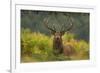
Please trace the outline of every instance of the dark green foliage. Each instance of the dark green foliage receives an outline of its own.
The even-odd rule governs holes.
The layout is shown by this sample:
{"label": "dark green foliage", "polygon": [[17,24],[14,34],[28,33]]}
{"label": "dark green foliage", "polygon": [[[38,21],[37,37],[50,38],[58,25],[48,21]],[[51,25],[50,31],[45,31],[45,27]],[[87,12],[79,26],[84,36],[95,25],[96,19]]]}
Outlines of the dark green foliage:
{"label": "dark green foliage", "polygon": [[[56,61],[73,60],[82,60],[89,59],[89,13],[84,13],[68,12],[59,12],[45,11],[41,11],[25,10],[21,10],[21,62],[39,62],[52,61]],[[75,55],[70,57],[68,56],[64,56],[64,54],[54,55],[53,52],[53,47],[52,49],[53,41],[53,36],[48,29],[44,26],[44,22],[42,21],[46,18],[50,19],[49,20],[48,26],[53,28],[52,23],[55,27],[56,31],[60,31],[67,28],[64,27],[68,27],[70,23],[70,18],[72,18],[73,19],[72,24],[73,22],[73,27],[70,32],[71,33],[67,32],[65,33],[62,39],[63,39],[63,44],[65,45],[69,45],[75,49],[76,53]],[[63,29],[62,27],[63,25]]]}
{"label": "dark green foliage", "polygon": [[28,29],[22,29],[21,32],[21,62],[38,62],[53,61],[57,61],[72,60],[82,60],[89,59],[89,44],[83,40],[77,41],[79,40],[75,40],[74,35],[75,34],[68,33],[70,34],[65,34],[63,37],[63,44],[65,45],[69,45],[76,51],[74,55],[70,56],[65,56],[62,52],[62,54],[55,55],[53,52],[53,46],[52,48],[53,42],[53,37],[47,36],[38,32],[34,32],[34,33],[32,32]]}
{"label": "dark green foliage", "polygon": [[82,13],[66,12],[54,12],[50,11],[52,12],[48,11],[39,11],[25,10],[21,10],[21,27],[25,28],[29,28],[30,29],[34,32],[39,32],[49,35],[50,35],[52,34],[48,32],[50,31],[44,26],[44,22],[42,21],[46,18],[49,18],[49,23],[48,25],[53,28],[52,24],[54,24],[54,27],[55,25],[57,31],[60,31],[62,26],[63,26],[63,25],[68,27],[69,25],[69,20],[70,16],[73,20],[73,23],[72,21],[73,25],[74,25],[72,30],[70,31],[74,33],[75,33],[77,39],[83,39],[87,41],[88,43],[89,39],[89,13]]}

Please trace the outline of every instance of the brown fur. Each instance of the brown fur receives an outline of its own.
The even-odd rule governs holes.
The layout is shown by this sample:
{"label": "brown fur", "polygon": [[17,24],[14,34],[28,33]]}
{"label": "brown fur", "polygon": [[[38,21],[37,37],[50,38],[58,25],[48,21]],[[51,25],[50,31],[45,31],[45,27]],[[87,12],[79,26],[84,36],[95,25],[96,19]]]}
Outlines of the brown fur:
{"label": "brown fur", "polygon": [[63,49],[63,52],[65,56],[71,56],[75,54],[75,52],[74,48],[70,45],[65,45]]}
{"label": "brown fur", "polygon": [[[72,49],[71,48],[73,47],[67,46],[68,47],[63,47],[62,38],[62,34],[63,36],[65,32],[70,30],[72,28],[73,24],[72,23],[72,19],[70,18],[71,19],[70,22],[70,26],[66,28],[65,26],[61,26],[61,30],[62,28],[63,30],[58,31],[60,32],[56,31],[56,29],[54,25],[53,28],[49,27],[48,24],[48,19],[46,19],[48,18],[44,19],[44,23],[47,29],[48,27],[49,31],[50,29],[53,35],[54,35],[53,44],[54,54],[58,55],[59,54],[64,53],[66,55],[70,55],[72,53]],[[63,29],[64,27],[65,29]]]}
{"label": "brown fur", "polygon": [[61,54],[63,51],[63,46],[61,33],[57,32],[54,34],[53,44],[54,54]]}
{"label": "brown fur", "polygon": [[74,48],[69,44],[63,45],[62,38],[62,34],[60,32],[56,32],[54,35],[53,44],[54,53],[55,55],[62,54],[62,53],[66,56],[70,56],[74,54],[75,52]]}

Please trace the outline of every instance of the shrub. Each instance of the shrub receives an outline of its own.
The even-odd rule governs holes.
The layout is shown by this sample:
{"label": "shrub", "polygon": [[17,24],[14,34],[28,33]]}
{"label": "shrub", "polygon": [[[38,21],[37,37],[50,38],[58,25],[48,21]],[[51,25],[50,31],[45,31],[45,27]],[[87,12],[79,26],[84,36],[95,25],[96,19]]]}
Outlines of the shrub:
{"label": "shrub", "polygon": [[77,59],[75,60],[81,59],[79,60],[84,59],[89,59],[89,45],[86,41],[82,40],[77,40],[75,39],[75,35],[70,33],[64,35],[63,38],[63,44],[66,45],[68,44],[72,46],[76,51],[76,55],[70,57],[66,56],[65,56],[62,54],[61,54],[57,56],[56,57],[53,53],[52,43],[53,45],[52,40],[53,42],[52,36],[48,36],[44,34],[42,34],[38,32],[32,32],[28,29],[22,29],[21,32],[21,62],[35,62],[39,61],[37,62],[48,61],[58,61],[69,60],[73,60]]}

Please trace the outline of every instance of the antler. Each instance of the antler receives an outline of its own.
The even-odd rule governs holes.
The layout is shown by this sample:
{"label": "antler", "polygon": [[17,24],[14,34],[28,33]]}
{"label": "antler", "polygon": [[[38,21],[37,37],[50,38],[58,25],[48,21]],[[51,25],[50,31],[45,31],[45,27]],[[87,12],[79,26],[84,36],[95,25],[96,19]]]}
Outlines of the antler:
{"label": "antler", "polygon": [[[44,23],[45,25],[49,30],[56,32],[56,30],[55,29],[53,29],[48,26],[48,19],[45,18],[44,20]],[[54,25],[53,26],[54,26]],[[54,27],[55,28],[55,27]]]}
{"label": "antler", "polygon": [[72,22],[72,18],[70,18],[69,21],[70,26],[68,27],[64,26],[64,23],[63,26],[61,28],[62,31],[61,32],[65,33],[65,32],[70,30],[73,26]]}
{"label": "antler", "polygon": [[72,18],[70,18],[70,26],[65,30],[68,31],[73,27],[72,21]]}

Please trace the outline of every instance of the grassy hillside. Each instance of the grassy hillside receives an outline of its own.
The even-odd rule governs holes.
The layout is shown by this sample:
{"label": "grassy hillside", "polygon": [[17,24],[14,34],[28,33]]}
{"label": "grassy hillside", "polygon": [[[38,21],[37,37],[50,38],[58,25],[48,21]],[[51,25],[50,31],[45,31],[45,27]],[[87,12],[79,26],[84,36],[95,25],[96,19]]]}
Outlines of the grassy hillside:
{"label": "grassy hillside", "polygon": [[22,29],[21,32],[21,61],[22,63],[33,62],[38,62],[53,61],[57,61],[72,60],[84,60],[89,59],[89,43],[88,43],[84,40],[79,40],[75,39],[75,35],[71,33],[67,33],[62,37],[63,39],[63,44],[65,45],[69,45],[75,50],[75,54],[70,56],[65,56],[64,54],[54,55],[53,52],[53,46],[52,48],[53,42],[53,36],[48,36],[44,34],[37,32],[32,32],[31,30],[27,29]]}

